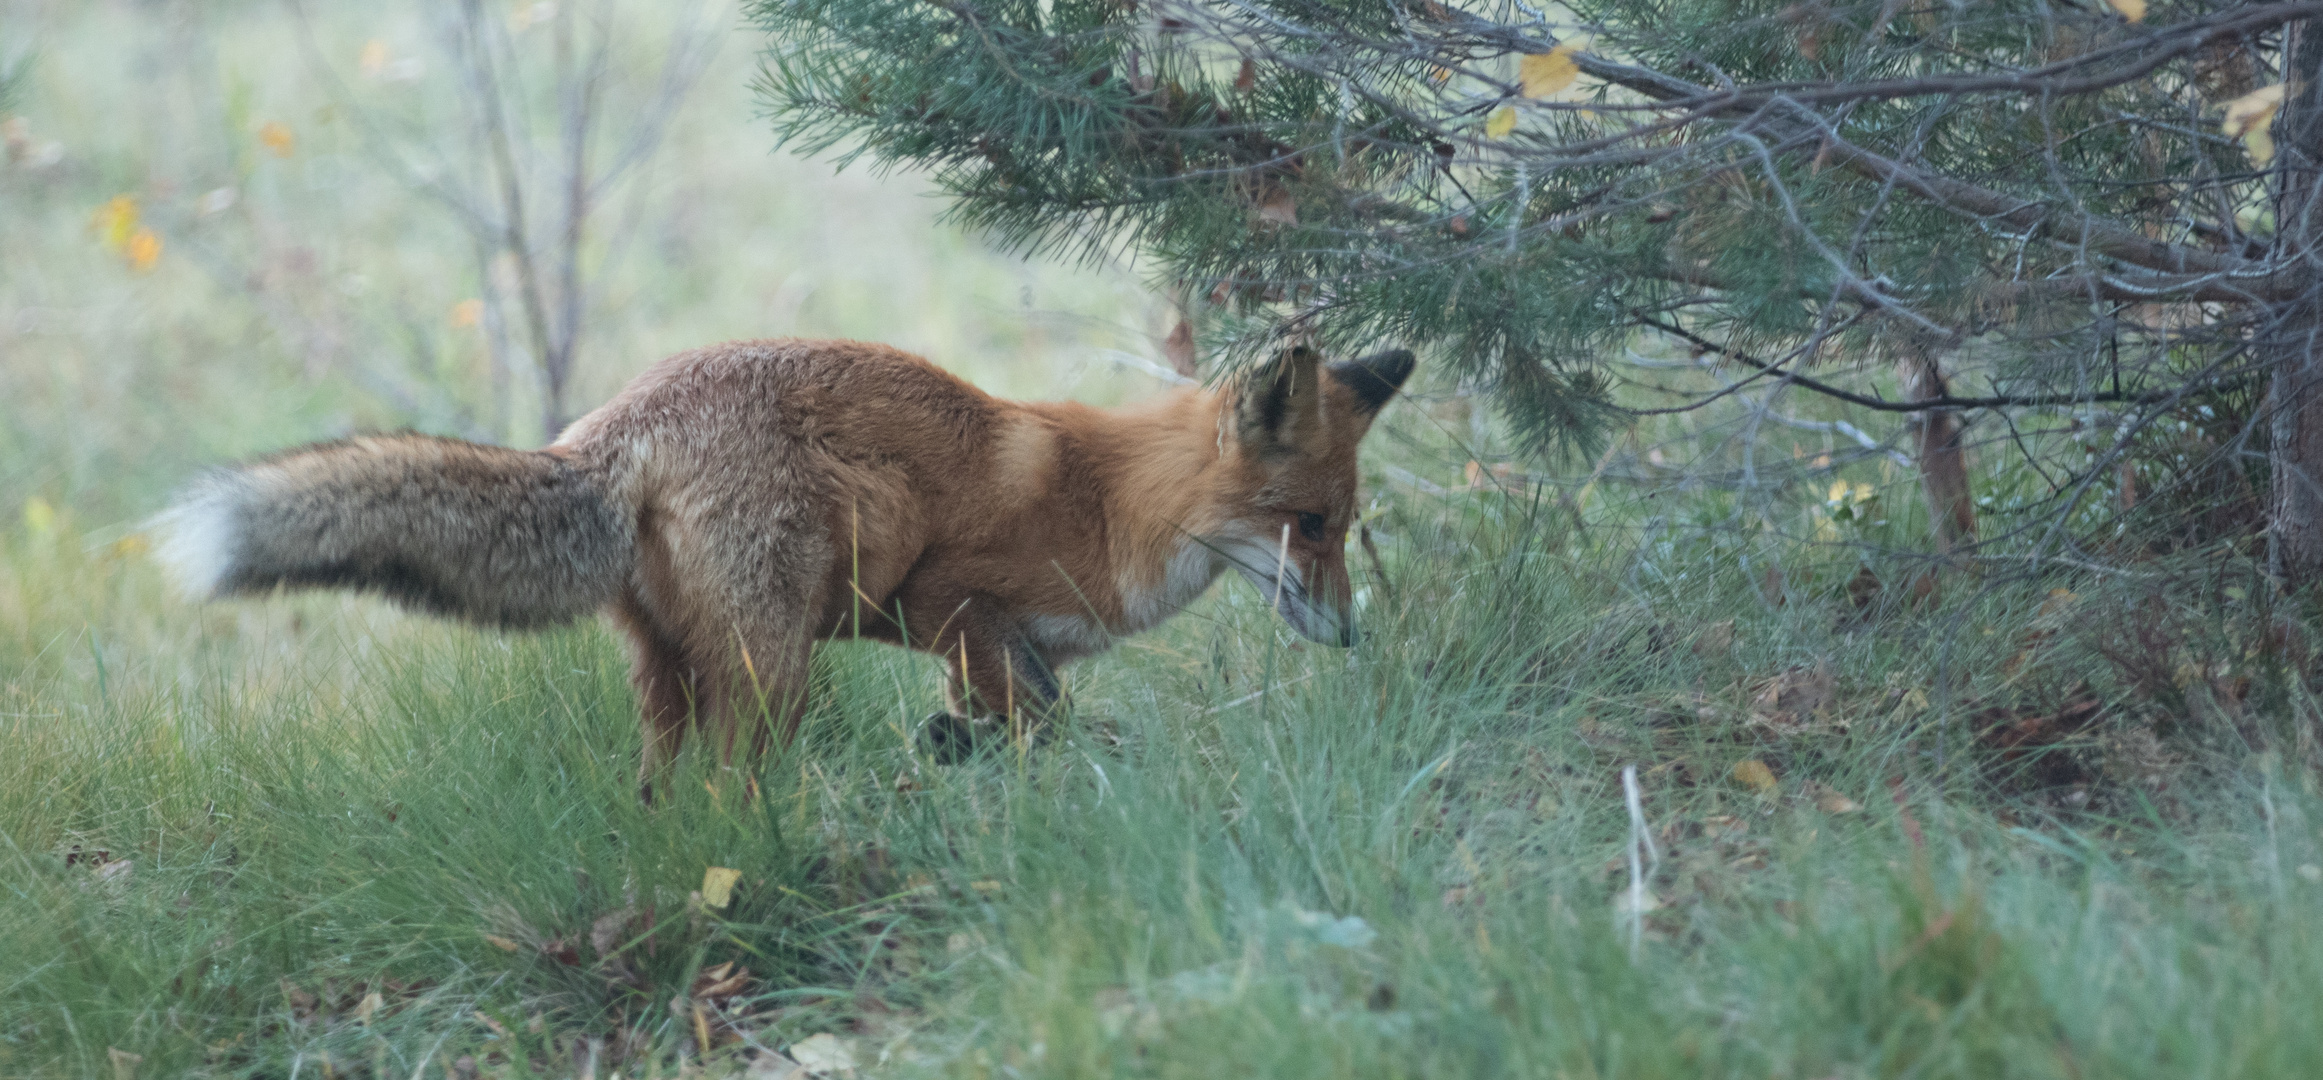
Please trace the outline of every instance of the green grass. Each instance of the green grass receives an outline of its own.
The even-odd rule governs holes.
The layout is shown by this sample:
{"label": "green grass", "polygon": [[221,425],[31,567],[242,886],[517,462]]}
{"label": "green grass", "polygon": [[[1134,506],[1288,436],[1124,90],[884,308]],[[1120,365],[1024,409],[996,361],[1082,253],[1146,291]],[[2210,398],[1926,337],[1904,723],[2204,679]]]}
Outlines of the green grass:
{"label": "green grass", "polygon": [[[1174,624],[1078,671],[1075,716],[1058,737],[941,768],[916,752],[911,729],[937,702],[928,662],[869,645],[826,649],[823,699],[797,744],[764,765],[757,799],[698,761],[653,810],[634,799],[632,706],[615,644],[596,627],[511,639],[390,616],[364,600],[304,599],[195,611],[159,600],[152,571],[60,537],[11,537],[10,567],[38,567],[98,604],[91,628],[16,653],[0,778],[0,957],[0,1073],[104,1075],[110,1048],[143,1056],[142,1075],[284,1076],[328,1059],[340,1074],[406,1076],[472,1056],[492,1075],[578,1075],[595,1039],[608,1069],[666,1075],[695,1053],[690,1016],[672,1010],[702,967],[734,961],[752,973],[715,1060],[837,1031],[890,1075],[2288,1076],[2323,1048],[2310,998],[2323,979],[2312,786],[2260,760],[2178,806],[2040,818],[1963,760],[1938,768],[1933,714],[1860,719],[1846,735],[1783,741],[1674,714],[1674,703],[1743,709],[1741,676],[1811,652],[1837,660],[1847,709],[1875,708],[1863,673],[1926,674],[1912,647],[1936,616],[1833,631],[1827,607],[1749,602],[1744,579],[1640,597],[1622,582],[1619,545],[1517,538],[1489,515],[1448,510],[1399,521],[1399,553],[1459,544],[1469,557],[1397,560],[1398,604],[1373,603],[1368,644],[1352,655],[1297,645],[1238,583]],[[1626,886],[1620,764],[1645,765],[1645,806],[1665,849],[1637,954],[1611,903]],[[1733,655],[1702,657],[1653,636],[1717,617],[1738,619]],[[731,907],[713,912],[688,898],[711,865],[742,871]],[[174,650],[130,647],[138,620],[192,624],[201,637]],[[1777,762],[1781,791],[1764,797],[1722,778],[1744,756]],[[1806,792],[1827,783],[1867,809],[1827,814]],[[130,866],[108,877],[84,858],[98,848]]]}
{"label": "green grass", "polygon": [[[1760,438],[1757,494],[1664,481],[1743,468],[1732,418],[1696,414],[1643,424],[1598,480],[1461,488],[1461,465],[1499,445],[1469,399],[1424,370],[1367,450],[1389,583],[1360,571],[1367,642],[1352,654],[1302,645],[1237,581],[1173,623],[1070,672],[1074,711],[1053,737],[945,768],[918,752],[915,725],[940,704],[931,662],[878,646],[828,646],[802,737],[747,778],[687,758],[666,805],[636,802],[634,704],[616,643],[595,624],[527,638],[474,632],[337,596],[193,606],[167,592],[136,531],[169,489],[206,464],[364,427],[456,431],[527,402],[490,400],[480,339],[444,316],[481,287],[465,245],[422,197],[378,171],[271,3],[143,6],[109,2],[28,8],[37,58],[18,90],[36,164],[0,165],[0,1077],[655,1076],[738,1071],[752,1054],[832,1033],[876,1076],[2287,1077],[2323,1057],[2323,801],[2315,786],[2314,611],[2273,597],[2247,559],[2179,556],[2098,572],[1949,574],[1933,603],[1902,600],[1914,562],[1868,556],[1889,587],[1863,612],[1845,589],[1870,547],[1917,548],[1926,528],[1909,475],[1820,434]],[[1098,351],[1154,352],[1166,310],[1125,271],[1029,265],[939,226],[921,189],[772,155],[747,97],[748,50],[731,42],[622,206],[644,225],[628,248],[607,247],[576,399],[595,402],[659,354],[725,337],[792,333],[880,338],[924,351],[999,393],[1119,401],[1154,388]],[[318,46],[344,67],[374,38],[403,58],[430,46],[429,4],[315,5]],[[1634,763],[1660,857],[1633,952],[1621,769]],[[144,276],[96,240],[90,214],[131,193],[168,244]],[[368,106],[448,117],[459,88],[439,70],[413,84],[354,84]],[[2013,757],[1992,731],[2094,700],[2101,722]],[[1828,685],[1823,708],[1776,718],[1769,685]],[[291,158],[255,150],[255,124],[274,118],[298,133]],[[711,866],[741,872],[726,908],[693,900]],[[231,213],[202,214],[197,199],[223,185],[240,193]],[[749,976],[710,995],[701,974],[732,962]],[[2024,476],[1978,473],[1979,490],[2013,497]],[[1743,762],[1767,766],[1772,792],[1737,780]],[[1832,481],[1870,485],[1837,514]]]}

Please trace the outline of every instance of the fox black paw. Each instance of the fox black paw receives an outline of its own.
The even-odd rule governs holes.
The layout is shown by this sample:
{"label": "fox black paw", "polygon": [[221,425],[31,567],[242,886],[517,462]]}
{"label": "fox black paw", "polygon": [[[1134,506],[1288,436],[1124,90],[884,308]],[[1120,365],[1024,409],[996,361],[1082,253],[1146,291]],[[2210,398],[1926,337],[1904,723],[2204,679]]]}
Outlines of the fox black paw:
{"label": "fox black paw", "polygon": [[929,716],[924,724],[921,738],[924,748],[939,765],[955,765],[967,760],[975,750],[975,725],[965,718],[946,712],[939,712]]}

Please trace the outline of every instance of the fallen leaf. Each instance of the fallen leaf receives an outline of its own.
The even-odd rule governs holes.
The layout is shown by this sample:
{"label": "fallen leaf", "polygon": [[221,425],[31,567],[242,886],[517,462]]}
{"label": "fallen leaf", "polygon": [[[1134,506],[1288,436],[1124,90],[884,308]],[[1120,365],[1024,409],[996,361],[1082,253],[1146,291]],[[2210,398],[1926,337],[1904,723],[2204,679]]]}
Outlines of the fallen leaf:
{"label": "fallen leaf", "polygon": [[1259,206],[1258,217],[1263,222],[1284,225],[1296,225],[1298,221],[1296,203],[1287,188],[1271,184]]}
{"label": "fallen leaf", "polygon": [[142,1055],[127,1052],[108,1046],[107,1051],[115,1080],[135,1080],[138,1065],[144,1060]]}
{"label": "fallen leaf", "polygon": [[723,909],[730,903],[732,890],[740,877],[740,870],[714,866],[706,869],[700,891],[705,904],[712,908]]}
{"label": "fallen leaf", "polygon": [[1709,625],[1697,638],[1691,650],[1698,656],[1707,657],[1725,655],[1731,648],[1735,639],[1735,623],[1732,618]]}
{"label": "fallen leaf", "polygon": [[1747,759],[1734,765],[1731,776],[1737,783],[1759,794],[1770,794],[1778,790],[1778,782],[1770,768],[1757,759]]}
{"label": "fallen leaf", "polygon": [[2136,23],[2142,22],[2147,12],[2147,0],[2105,0],[2108,4],[2123,15],[2128,22]]}
{"label": "fallen leaf", "polygon": [[733,962],[729,961],[704,969],[698,974],[688,995],[692,1000],[715,1003],[734,996],[746,986],[751,974],[747,968],[738,968]]}
{"label": "fallen leaf", "polygon": [[1879,576],[1866,564],[1860,564],[1858,572],[1847,582],[1846,591],[1854,607],[1860,610],[1867,609],[1876,599],[1883,586]]}
{"label": "fallen leaf", "polygon": [[2242,139],[2254,164],[2263,167],[2270,163],[2275,151],[2269,129],[2283,102],[2285,90],[2284,84],[2279,83],[2249,93],[2227,103],[2221,129],[2226,136]]}
{"label": "fallen leaf", "polygon": [[634,906],[626,906],[617,911],[599,918],[592,923],[590,941],[594,951],[600,957],[608,956],[624,945],[628,928],[638,914]]}
{"label": "fallen leaf", "polygon": [[1523,55],[1518,66],[1521,91],[1526,98],[1542,98],[1565,88],[1575,80],[1580,70],[1573,56],[1578,44],[1570,42],[1558,46],[1548,53]]}
{"label": "fallen leaf", "polygon": [[486,934],[484,938],[485,942],[504,951],[513,953],[519,951],[521,947],[518,943],[510,939],[498,935]]}
{"label": "fallen leaf", "polygon": [[1850,813],[1859,811],[1863,808],[1852,799],[1836,790],[1825,785],[1812,785],[1817,807],[1825,813],[1836,814]]}
{"label": "fallen leaf", "polygon": [[855,1063],[852,1045],[847,1041],[825,1031],[787,1047],[788,1055],[797,1061],[803,1070],[814,1075],[853,1074]]}
{"label": "fallen leaf", "polygon": [[484,313],[483,301],[471,298],[456,303],[451,310],[449,320],[451,325],[456,328],[471,328],[480,324]]}
{"label": "fallen leaf", "polygon": [[360,1001],[355,1012],[355,1016],[358,1022],[367,1024],[383,1005],[383,996],[375,990],[367,993]]}
{"label": "fallen leaf", "polygon": [[771,1052],[761,1054],[752,1060],[742,1075],[745,1080],[792,1080],[803,1072],[799,1064],[783,1054]]}
{"label": "fallen leaf", "polygon": [[133,860],[124,859],[104,863],[96,869],[95,876],[100,881],[125,883],[135,867]]}
{"label": "fallen leaf", "polygon": [[1659,909],[1664,906],[1657,896],[1649,890],[1634,899],[1628,889],[1624,888],[1614,894],[1612,904],[1618,914],[1630,915],[1647,913]]}
{"label": "fallen leaf", "polygon": [[1513,106],[1503,106],[1488,115],[1484,130],[1487,136],[1495,139],[1504,138],[1515,130],[1517,119],[1516,111]]}
{"label": "fallen leaf", "polygon": [[1794,666],[1766,681],[1752,699],[1751,708],[1755,720],[1780,728],[1790,728],[1804,724],[1829,708],[1836,699],[1836,682],[1827,665],[1818,663],[1815,667]]}
{"label": "fallen leaf", "polygon": [[1241,62],[1236,78],[1233,83],[1233,89],[1239,92],[1248,93],[1254,88],[1256,76],[1256,68],[1255,63],[1252,59],[1245,57]]}

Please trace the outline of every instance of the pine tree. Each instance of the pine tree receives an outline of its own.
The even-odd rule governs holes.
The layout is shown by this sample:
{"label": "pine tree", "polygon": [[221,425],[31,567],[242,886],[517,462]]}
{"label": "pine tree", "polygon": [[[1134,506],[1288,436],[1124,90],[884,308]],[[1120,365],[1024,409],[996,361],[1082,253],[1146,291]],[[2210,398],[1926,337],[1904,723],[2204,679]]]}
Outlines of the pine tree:
{"label": "pine tree", "polygon": [[771,37],[762,89],[780,136],[795,149],[929,169],[962,220],[1030,251],[1085,255],[1122,250],[1213,313],[1215,352],[1228,362],[1262,355],[1286,331],[1350,349],[1395,339],[1494,394],[1515,432],[1541,451],[1582,444],[1621,420],[1604,361],[1650,334],[1725,360],[1730,392],[1755,382],[1831,395],[1908,422],[1940,546],[1977,537],[1958,440],[1966,418],[2059,414],[2104,428],[2103,453],[2054,485],[2060,507],[2082,499],[2159,419],[2196,410],[2240,420],[2211,432],[2225,460],[2262,459],[2277,570],[2294,582],[2323,575],[2323,374],[2318,374],[2317,165],[2323,154],[2323,40],[2307,29],[2323,3],[1820,0],[1579,0],[1546,8],[1483,0],[754,0],[750,12]]}

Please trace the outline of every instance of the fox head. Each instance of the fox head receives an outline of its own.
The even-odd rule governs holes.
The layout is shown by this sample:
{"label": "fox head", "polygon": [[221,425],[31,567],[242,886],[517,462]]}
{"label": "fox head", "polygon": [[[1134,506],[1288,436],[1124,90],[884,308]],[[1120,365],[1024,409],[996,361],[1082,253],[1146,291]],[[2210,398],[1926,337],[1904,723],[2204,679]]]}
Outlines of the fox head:
{"label": "fox head", "polygon": [[1355,645],[1357,637],[1345,551],[1346,536],[1359,514],[1357,448],[1374,419],[1410,375],[1415,361],[1410,350],[1390,350],[1355,360],[1325,363],[1311,348],[1289,349],[1227,391],[1220,414],[1224,475],[1205,542],[1213,557],[1240,572],[1293,628],[1314,641],[1342,647]]}

